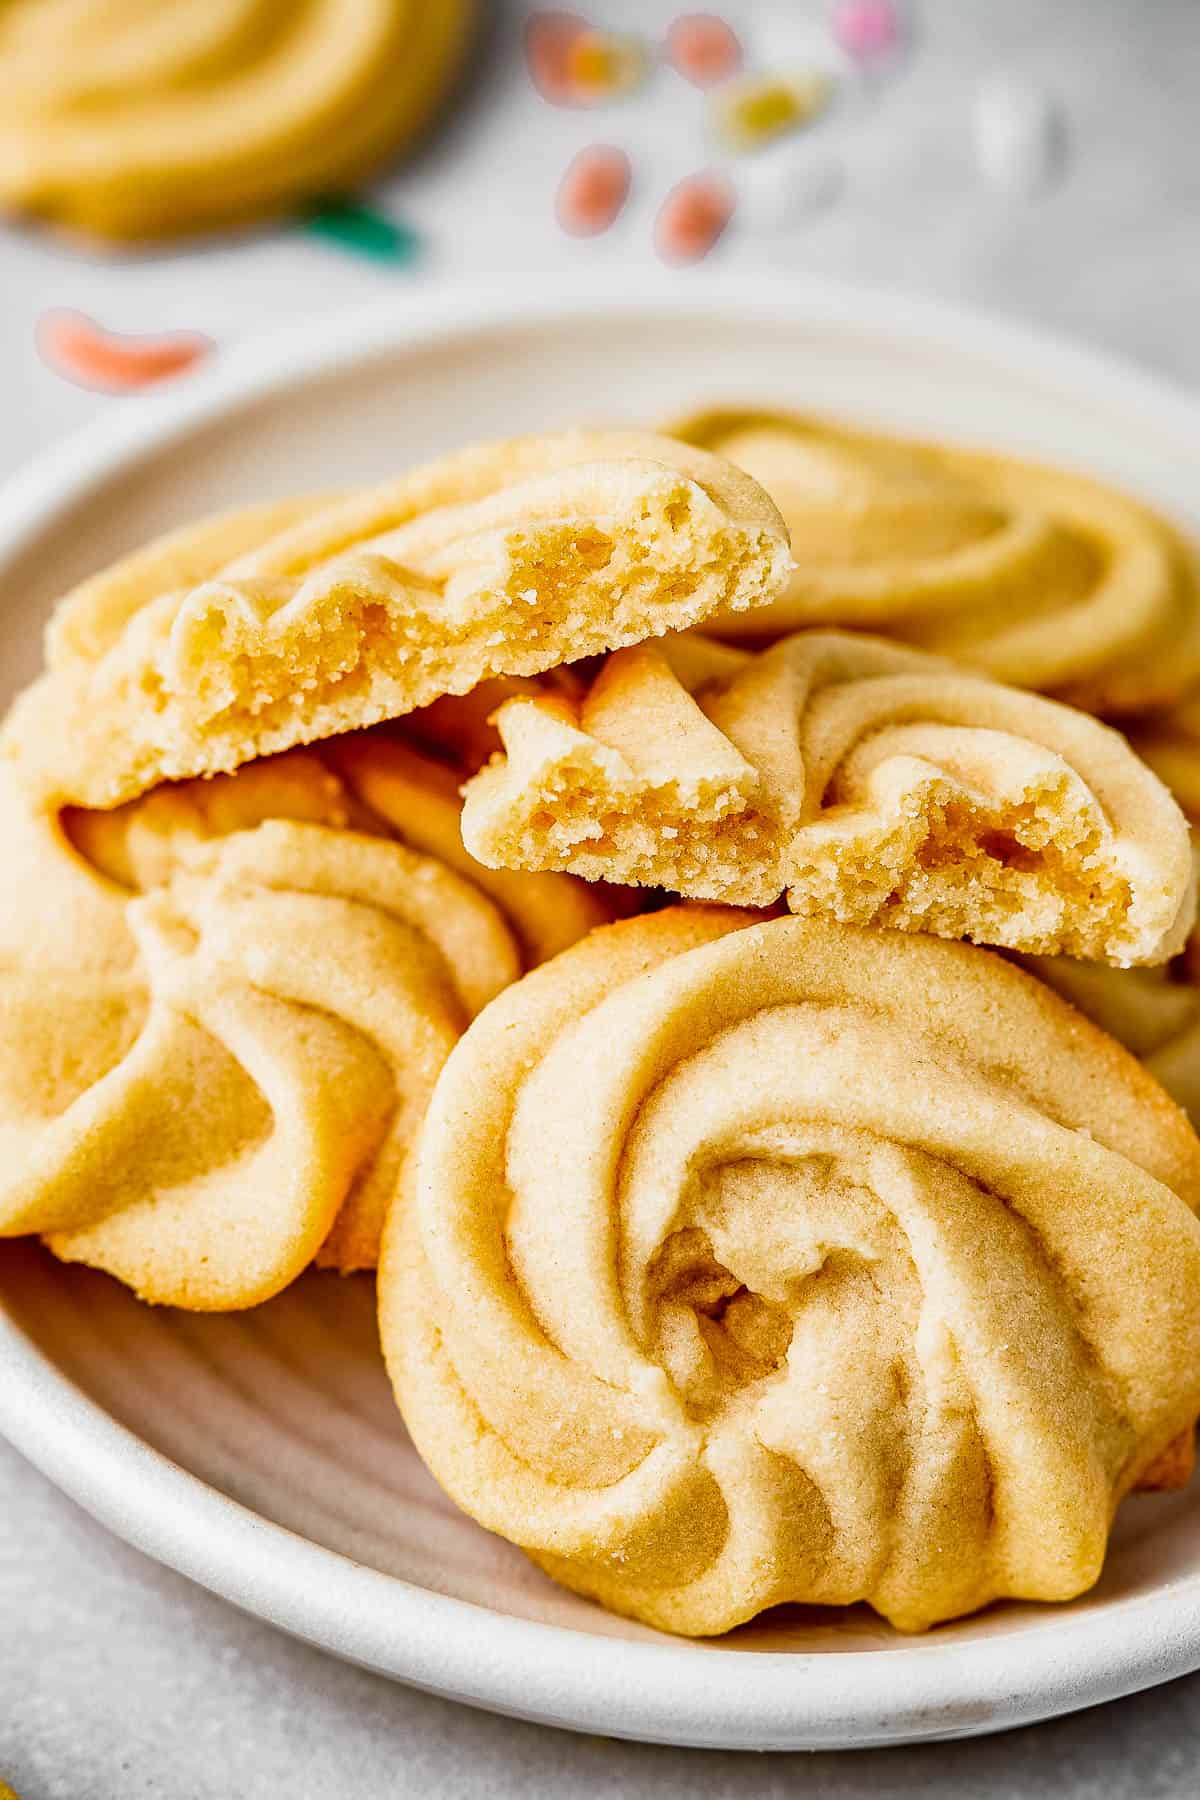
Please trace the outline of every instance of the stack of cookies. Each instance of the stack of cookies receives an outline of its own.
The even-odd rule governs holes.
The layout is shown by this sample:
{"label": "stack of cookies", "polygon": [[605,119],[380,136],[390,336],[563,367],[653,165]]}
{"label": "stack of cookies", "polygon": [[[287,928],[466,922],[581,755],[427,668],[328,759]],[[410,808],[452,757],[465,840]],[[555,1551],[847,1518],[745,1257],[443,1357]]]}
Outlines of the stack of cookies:
{"label": "stack of cookies", "polygon": [[1115,1508],[1127,1491],[1187,1480],[1200,1392],[1200,1144],[1182,1107],[1200,1101],[1200,975],[1191,823],[1200,810],[1200,578],[1192,548],[1144,507],[1080,477],[776,414],[708,413],[652,434],[582,431],[479,447],[366,492],[265,505],[189,527],[96,576],[63,600],[48,630],[46,668],[6,720],[0,801],[11,869],[1,896],[0,1234],[39,1234],[58,1257],[104,1269],[151,1301],[200,1310],[249,1307],[312,1265],[377,1272],[382,1344],[406,1427],[447,1494],[572,1589],[669,1631],[720,1634],[777,1602],[868,1603],[902,1630],[919,1630],[1001,1598],[1070,1599],[1098,1577]]}

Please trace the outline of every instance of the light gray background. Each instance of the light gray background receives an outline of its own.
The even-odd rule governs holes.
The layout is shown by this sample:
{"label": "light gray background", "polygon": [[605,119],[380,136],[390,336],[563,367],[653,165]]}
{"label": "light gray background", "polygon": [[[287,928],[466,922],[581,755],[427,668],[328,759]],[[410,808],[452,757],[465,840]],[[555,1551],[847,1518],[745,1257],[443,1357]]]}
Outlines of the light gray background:
{"label": "light gray background", "polygon": [[[769,1795],[802,1789],[823,1795],[1027,1796],[1194,1796],[1200,1786],[1200,1677],[1060,1722],[989,1740],[911,1750],[770,1759],[642,1748],[495,1719],[412,1693],[329,1660],[247,1619],[116,1542],[0,1444],[0,1771],[26,1800],[317,1800],[402,1795]],[[718,259],[744,268],[813,270],[971,302],[1123,351],[1181,382],[1200,383],[1200,0],[924,0],[912,59],[895,78],[849,98],[789,152],[802,170],[835,163],[845,176],[838,202],[783,235],[754,229],[753,211],[770,169],[736,170],[750,196]],[[0,472],[118,402],[82,393],[42,367],[33,349],[33,323],[47,305],[77,305],[118,330],[201,327],[222,343],[413,280],[480,270],[524,270],[538,283],[559,268],[648,266],[655,207],[673,180],[710,161],[699,97],[669,74],[623,105],[590,115],[550,111],[532,96],[520,61],[517,7],[500,8],[484,69],[455,125],[378,198],[422,231],[429,249],[421,276],[365,265],[291,231],[147,259],[94,262],[32,235],[0,234]],[[1070,156],[1062,185],[1035,201],[1001,194],[983,184],[971,157],[970,106],[978,83],[1000,71],[1055,92],[1069,116]],[[636,191],[617,230],[588,245],[565,240],[553,222],[554,189],[571,154],[594,140],[624,144],[634,160]],[[723,7],[761,61],[803,60],[820,36],[821,0],[745,0]],[[654,0],[579,0],[579,7],[601,22],[659,30],[680,7]],[[678,277],[703,283],[704,266]]]}

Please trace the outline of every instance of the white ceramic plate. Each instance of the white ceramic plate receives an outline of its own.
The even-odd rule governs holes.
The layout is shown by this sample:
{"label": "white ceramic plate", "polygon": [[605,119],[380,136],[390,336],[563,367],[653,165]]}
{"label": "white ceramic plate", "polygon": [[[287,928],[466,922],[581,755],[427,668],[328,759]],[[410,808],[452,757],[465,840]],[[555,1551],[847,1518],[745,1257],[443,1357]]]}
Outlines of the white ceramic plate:
{"label": "white ceramic plate", "polygon": [[[440,1495],[405,1438],[377,1355],[370,1281],[312,1274],[275,1301],[240,1317],[202,1317],[144,1308],[105,1276],[60,1266],[31,1244],[0,1245],[0,1428],[53,1480],[120,1535],[242,1607],[342,1657],[457,1699],[576,1729],[692,1745],[815,1749],[966,1735],[1021,1723],[1118,1696],[1200,1666],[1200,1506],[1191,1494],[1133,1500],[1122,1511],[1104,1579],[1092,1594],[1064,1609],[1009,1604],[913,1641],[894,1634],[865,1610],[783,1609],[717,1643],[680,1643],[611,1616],[553,1586],[510,1548],[467,1521]],[[942,309],[825,286],[673,281],[629,295],[570,289],[425,292],[227,355],[170,395],[111,413],[102,428],[38,463],[0,496],[0,592],[6,613],[5,689],[33,673],[44,611],[67,584],[151,535],[216,506],[380,476],[469,439],[595,420],[658,419],[705,400],[770,400],[991,442],[1090,467],[1145,493],[1200,527],[1200,411],[1142,376],[1102,359]]]}

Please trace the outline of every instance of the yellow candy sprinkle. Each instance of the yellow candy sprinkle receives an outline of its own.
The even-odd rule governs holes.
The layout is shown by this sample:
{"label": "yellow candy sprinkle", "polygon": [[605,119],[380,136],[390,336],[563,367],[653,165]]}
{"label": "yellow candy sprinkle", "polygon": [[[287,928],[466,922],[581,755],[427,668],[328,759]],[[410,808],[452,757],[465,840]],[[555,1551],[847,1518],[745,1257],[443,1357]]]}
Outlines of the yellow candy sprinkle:
{"label": "yellow candy sprinkle", "polygon": [[566,60],[569,83],[575,88],[595,94],[611,95],[627,91],[641,81],[646,71],[646,57],[638,40],[588,30],[579,35],[569,47]]}
{"label": "yellow candy sprinkle", "polygon": [[823,75],[807,72],[796,75],[754,75],[726,84],[712,98],[710,104],[712,125],[718,138],[728,148],[739,151],[755,150],[806,124],[824,109],[831,92],[831,82]]}

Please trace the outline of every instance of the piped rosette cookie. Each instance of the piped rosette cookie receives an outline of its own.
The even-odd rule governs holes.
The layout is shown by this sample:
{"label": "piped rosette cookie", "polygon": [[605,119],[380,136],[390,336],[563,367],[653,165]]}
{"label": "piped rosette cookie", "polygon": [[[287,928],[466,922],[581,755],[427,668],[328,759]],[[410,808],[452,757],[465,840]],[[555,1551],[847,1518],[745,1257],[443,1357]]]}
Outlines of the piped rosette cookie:
{"label": "piped rosette cookie", "polygon": [[830,625],[870,632],[950,657],[1000,681],[1041,691],[1104,716],[1136,715],[1176,702],[1200,677],[1200,552],[1171,523],[1140,502],[1093,478],[982,450],[889,437],[826,420],[773,411],[707,411],[668,427],[686,440],[721,454],[752,474],[776,500],[789,527],[797,568],[778,599],[750,616],[724,619],[711,628],[725,638],[762,644],[794,630]]}
{"label": "piped rosette cookie", "polygon": [[1021,959],[1024,965],[1135,1055],[1193,1120],[1200,1125],[1200,944],[1194,931],[1182,951],[1167,964],[1122,970],[1060,957]]}
{"label": "piped rosette cookie", "polygon": [[1170,710],[1140,721],[1130,727],[1130,739],[1138,753],[1172,791],[1186,815],[1196,826],[1200,826],[1200,694],[1189,694],[1181,703]]}
{"label": "piped rosette cookie", "polygon": [[[1027,965],[1140,1059],[1197,1124],[1200,1120],[1200,934],[1193,930],[1182,950],[1167,963],[1150,968],[1118,971],[1061,958],[1027,959]],[[1129,734],[1134,750],[1173,792],[1192,829],[1194,852],[1200,861],[1200,707],[1194,697],[1169,712],[1143,721]]]}
{"label": "piped rosette cookie", "polygon": [[1195,915],[1194,883],[1187,823],[1168,791],[1116,732],[1088,715],[895,644],[850,633],[809,632],[753,654],[690,633],[608,657],[582,696],[514,696],[495,715],[504,750],[465,787],[464,838],[479,860],[511,868],[569,871],[586,878],[663,887],[688,897],[764,908],[785,894],[791,911],[1122,965],[1161,963],[1181,949]]}
{"label": "piped rosette cookie", "polygon": [[870,1605],[904,1631],[921,1629],[1003,1597],[1068,1600],[1097,1580],[1116,1504],[1192,1424],[1200,1399],[1200,1148],[1184,1117],[1131,1057],[1023,971],[970,946],[791,917],[760,923],[730,909],[682,907],[611,926],[511,987],[478,1018],[446,1062],[425,1126],[414,1203],[391,1214],[380,1269],[381,1340],[408,1430],[436,1478],[458,1504],[569,1587],[659,1628],[695,1635],[723,1632],[779,1602]]}
{"label": "piped rosette cookie", "polygon": [[508,983],[612,914],[601,893],[560,877],[494,874],[473,864],[459,839],[456,776],[403,743],[374,734],[249,763],[231,775],[162,786],[114,811],[34,811],[9,779],[1,790],[10,878],[0,908],[0,1099],[5,1175],[0,1185],[0,1235],[41,1233],[58,1256],[107,1269],[148,1299],[204,1310],[249,1306],[281,1288],[311,1260],[344,1269],[375,1266],[382,1222],[399,1189],[440,1065],[472,1016]]}
{"label": "piped rosette cookie", "polygon": [[462,67],[477,13],[475,0],[169,0],[7,0],[0,10],[0,207],[118,243],[235,226],[347,188],[363,179],[425,128]]}
{"label": "piped rosette cookie", "polygon": [[111,807],[164,780],[231,770],[251,759],[398,717],[497,677],[523,677],[772,598],[791,570],[785,530],[773,504],[749,477],[718,459],[669,439],[628,432],[575,432],[482,445],[340,500],[283,503],[188,527],[93,578],[62,601],[47,631],[47,672],[15,703],[3,740],[26,788],[43,804]]}

